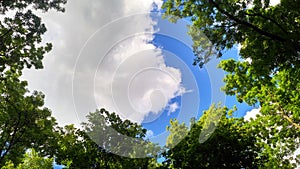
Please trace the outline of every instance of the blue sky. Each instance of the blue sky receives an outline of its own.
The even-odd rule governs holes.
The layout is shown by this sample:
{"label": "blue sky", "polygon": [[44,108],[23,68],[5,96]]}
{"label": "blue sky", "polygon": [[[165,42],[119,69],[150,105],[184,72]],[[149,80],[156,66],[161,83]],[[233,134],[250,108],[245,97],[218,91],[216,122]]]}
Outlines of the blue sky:
{"label": "blue sky", "polygon": [[[202,68],[192,65],[193,63],[194,55],[190,44],[185,43],[182,39],[177,39],[171,36],[165,35],[165,33],[159,33],[162,31],[159,31],[154,35],[155,37],[151,43],[165,51],[165,59],[166,65],[174,67],[180,69],[182,73],[182,85],[186,87],[190,91],[183,95],[175,98],[171,100],[171,104],[177,102],[180,108],[177,109],[175,113],[168,114],[169,111],[168,108],[164,109],[160,115],[157,119],[151,122],[142,123],[144,127],[145,127],[153,132],[154,136],[164,133],[167,125],[169,124],[170,119],[177,118],[181,113],[185,118],[178,121],[188,123],[190,118],[195,117],[198,119],[200,118],[204,110],[207,110],[212,103],[216,101],[216,100],[212,101],[212,88],[213,88],[210,76],[205,66]],[[234,113],[234,117],[243,117],[247,112],[255,108],[244,103],[238,103],[235,96],[225,96],[225,99],[221,98],[217,98],[217,101],[217,102],[221,102],[231,109],[235,104],[239,110]],[[230,50],[227,50],[222,58],[223,59],[233,58],[237,60],[239,59],[238,54],[238,48],[234,48]],[[175,30],[171,30],[176,32],[176,29],[182,29],[180,26],[168,27],[163,23],[166,21],[159,20],[157,27],[159,29],[175,29]],[[162,145],[164,142],[156,138],[153,138],[153,142],[154,141],[160,142]],[[182,108],[182,102],[185,102],[189,108]],[[220,82],[225,75],[225,71],[223,75],[217,78]],[[178,30],[178,33],[183,33],[182,30]],[[184,71],[182,70],[187,69],[191,72]],[[173,55],[168,55],[168,52],[172,53]],[[186,32],[184,36],[187,36],[189,38]],[[174,54],[177,57],[174,60]],[[194,99],[198,97],[200,99]],[[189,24],[185,21],[184,23]],[[183,62],[183,64],[178,62]],[[192,83],[196,83],[193,85]],[[168,28],[161,28],[166,27]]]}

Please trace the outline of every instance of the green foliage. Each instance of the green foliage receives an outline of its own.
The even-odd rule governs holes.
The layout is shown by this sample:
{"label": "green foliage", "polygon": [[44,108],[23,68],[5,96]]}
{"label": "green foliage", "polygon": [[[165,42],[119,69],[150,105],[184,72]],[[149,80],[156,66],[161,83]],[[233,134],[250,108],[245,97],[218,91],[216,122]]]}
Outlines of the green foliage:
{"label": "green foliage", "polygon": [[9,10],[15,10],[16,12],[14,17],[10,18],[6,16],[4,18],[0,23],[0,72],[2,72],[0,75],[4,72],[9,69],[15,69],[21,71],[25,66],[29,68],[33,66],[38,69],[43,68],[42,61],[45,53],[51,51],[52,46],[49,42],[44,46],[40,45],[42,39],[41,37],[46,31],[45,25],[41,22],[41,18],[35,15],[32,10],[27,10],[29,6],[39,10],[47,11],[52,8],[60,11],[64,11],[62,5],[66,3],[66,0],[53,0],[49,1],[31,0],[17,0],[13,1],[0,1],[0,12],[4,14]]}
{"label": "green foliage", "polygon": [[6,162],[5,166],[4,166],[0,169],[52,169],[53,167],[53,159],[51,158],[46,158],[39,156],[37,152],[33,149],[30,149],[24,156],[22,162],[23,163],[21,163],[15,167],[13,163],[10,161]]}
{"label": "green foliage", "polygon": [[[231,48],[237,44],[241,44],[240,56],[244,59],[251,59],[251,63],[229,60],[223,61],[220,66],[224,70],[230,73],[225,78],[226,85],[224,88],[227,94],[236,95],[240,102],[244,101],[252,105],[260,102],[263,113],[279,115],[288,121],[300,131],[299,120],[299,82],[299,66],[300,40],[299,3],[294,0],[283,0],[279,5],[273,6],[269,6],[269,1],[234,1],[204,0],[196,1],[192,0],[182,1],[169,0],[164,3],[165,17],[176,17],[181,18],[190,17],[194,24],[190,28],[190,34],[194,41],[194,49],[196,56],[195,62],[201,65],[209,60],[208,56],[204,54],[201,50],[212,49],[207,47],[207,43],[201,43],[204,35],[198,36],[202,32],[205,34],[217,51],[221,52],[226,48]],[[252,2],[252,8],[248,5]]]}
{"label": "green foliage", "polygon": [[188,128],[184,123],[180,124],[179,125],[179,121],[175,119],[170,121],[170,126],[167,126],[167,131],[171,132],[170,133],[167,140],[166,145],[167,148],[172,148],[176,145],[183,139],[185,138],[188,133]]}
{"label": "green foliage", "polygon": [[[139,142],[135,145],[128,141],[138,141],[133,138],[135,138],[139,140],[145,137],[146,129],[144,129],[140,126],[127,120],[122,120],[119,116],[114,113],[110,113],[102,108],[93,113],[89,113],[87,123],[83,123],[83,130],[77,129],[72,126],[65,126],[65,128],[60,128],[59,131],[60,138],[58,143],[59,147],[56,157],[56,162],[67,166],[70,168],[141,168],[154,167],[156,166],[155,159],[157,152],[160,150],[159,147],[147,141]],[[150,154],[148,158],[137,158],[142,153]],[[139,152],[142,148],[143,146],[147,146],[146,152]],[[127,155],[131,154],[133,158],[118,156],[121,155]],[[125,139],[120,140],[120,134],[125,135],[129,137],[121,137]],[[120,146],[125,143],[129,146],[134,146],[132,147]],[[135,152],[128,153],[131,148]],[[117,136],[115,132],[119,133]]]}
{"label": "green foliage", "polygon": [[300,73],[300,69],[297,67],[281,67],[280,70],[269,76],[259,76],[259,75],[252,65],[246,62],[240,62],[232,60],[226,60],[219,65],[226,71],[231,73],[227,75],[226,74],[224,91],[230,95],[236,95],[240,102],[244,101],[251,105],[255,104],[259,102],[261,106],[261,113],[264,115],[270,115],[277,116],[286,120],[290,124],[286,124],[286,128],[287,126],[292,125],[294,129],[300,131],[300,120],[299,116],[300,110],[299,104],[300,106],[300,95],[299,91],[300,87],[300,81],[298,77]]}
{"label": "green foliage", "polygon": [[[291,157],[295,149],[299,147],[300,117],[299,101],[300,95],[300,83],[299,79],[300,71],[299,52],[300,54],[300,3],[296,0],[281,0],[279,5],[274,6],[270,6],[268,1],[257,0],[251,1],[242,0],[238,1],[232,0],[169,0],[164,3],[165,17],[171,18],[171,21],[175,21],[180,18],[189,18],[193,21],[190,27],[190,34],[194,42],[193,48],[196,56],[195,63],[201,66],[208,61],[214,55],[222,56],[222,52],[233,47],[235,45],[241,45],[240,55],[242,59],[247,59],[251,62],[241,61],[236,61],[232,59],[222,61],[219,67],[227,72],[223,89],[227,94],[236,96],[239,102],[245,102],[251,105],[260,105],[261,116],[255,120],[247,123],[250,133],[256,140],[255,146],[261,148],[257,151],[256,161],[257,167],[262,168],[292,168],[294,167],[287,158]],[[203,43],[203,36],[201,33],[205,34],[218,53],[209,51],[212,49],[207,47],[208,43]],[[208,50],[211,56],[205,54],[204,50]]]}
{"label": "green foliage", "polygon": [[45,11],[45,12],[52,8],[63,12],[65,11],[64,7],[61,6],[64,4],[66,4],[67,0],[49,0],[45,1],[35,0],[16,0],[12,1],[4,0],[6,1],[1,1],[0,6],[0,12],[3,14],[10,10],[23,10],[25,9],[29,6],[33,7],[35,9],[39,9]]}
{"label": "green foliage", "polygon": [[34,9],[46,11],[52,8],[59,11],[63,11],[62,5],[67,2],[64,0],[42,1],[34,0],[23,0],[9,1],[5,0],[0,2],[0,13],[5,14],[9,11],[15,11],[14,17],[4,16],[0,23],[0,153],[0,166],[4,165],[7,161],[11,161],[14,165],[18,165],[23,160],[22,156],[28,148],[33,148],[40,153],[41,156],[53,155],[52,142],[54,137],[53,126],[57,124],[52,116],[50,110],[44,107],[44,95],[36,91],[30,93],[27,88],[27,82],[19,80],[24,67],[29,68],[33,66],[38,69],[43,68],[42,61],[45,53],[51,51],[51,44],[41,45],[42,37],[46,30],[46,28],[39,17],[35,15],[33,11],[27,9],[32,6]]}
{"label": "green foliage", "polygon": [[3,22],[0,22],[0,40],[1,38],[0,47],[0,71],[3,72],[8,69],[13,68],[18,70],[22,70],[25,66],[29,68],[33,66],[38,69],[42,68],[42,60],[45,53],[51,51],[52,45],[47,43],[45,47],[38,45],[41,41],[41,35],[45,33],[46,29],[45,25],[41,23],[41,19],[37,16],[29,9],[26,13],[18,12],[16,13],[14,18],[5,18]]}
{"label": "green foliage", "polygon": [[[300,164],[299,157],[294,158],[293,156],[295,151],[300,145],[299,137],[299,133],[295,130],[291,130],[290,127],[286,127],[288,122],[280,119],[281,117],[270,115],[262,115],[253,120],[252,120],[244,125],[249,129],[248,135],[256,139],[255,146],[257,148],[257,155],[256,157],[259,168],[267,169],[270,168],[281,168],[292,169],[296,168],[296,166]],[[277,122],[281,121],[281,124]]]}
{"label": "green foliage", "polygon": [[[255,138],[247,134],[247,130],[244,126],[243,120],[241,119],[230,118],[226,117],[227,112],[227,108],[217,107],[213,105],[208,111],[206,111],[199,121],[192,125],[188,135],[178,144],[172,149],[171,149],[164,154],[167,160],[163,163],[169,168],[215,168],[213,169],[222,168],[256,168],[255,163],[254,165],[256,155],[254,146]],[[215,130],[207,138],[205,142],[198,141],[201,134],[206,131],[207,127],[215,125]],[[171,136],[174,135],[177,131],[172,129],[179,126],[175,123],[171,123]],[[209,119],[212,117],[221,114],[221,118],[215,121]],[[173,139],[173,137],[169,137],[168,141]]]}
{"label": "green foliage", "polygon": [[[234,0],[201,0],[197,1],[193,0],[168,0],[162,5],[165,10],[164,17],[175,21],[180,18],[190,18],[192,22],[190,33],[194,41],[194,49],[196,56],[195,62],[201,65],[209,60],[207,55],[203,55],[203,52],[197,52],[207,48],[207,43],[198,43],[199,35],[194,29],[197,27],[199,31],[204,33],[211,43],[219,53],[218,56],[222,56],[222,50],[231,48],[237,44],[242,44],[241,55],[243,59],[251,58],[253,62],[252,64],[259,69],[263,69],[267,74],[275,68],[283,64],[299,66],[300,38],[300,25],[299,18],[300,14],[299,10],[300,6],[298,0],[283,0],[280,5],[274,6],[269,6],[269,1],[256,0],[252,1],[242,0],[238,1]],[[249,7],[250,3],[252,3],[252,7]]]}
{"label": "green foliage", "polygon": [[[191,128],[186,137],[179,139],[183,139],[174,148],[169,150],[163,154],[166,159],[164,162],[164,167],[169,168],[213,168],[215,169],[234,168],[238,169],[243,168],[282,168],[291,169],[295,167],[295,164],[292,164],[291,160],[298,160],[292,158],[293,153],[299,145],[299,141],[295,141],[298,136],[291,136],[295,133],[288,133],[286,129],[281,129],[273,125],[268,122],[272,120],[273,116],[261,116],[256,119],[249,122],[244,121],[243,118],[233,118],[228,116],[229,110],[225,107],[219,107],[212,105],[197,122],[191,125]],[[183,124],[179,124],[174,120],[168,128],[171,133],[166,143],[177,141],[178,137],[173,137],[181,134],[183,130],[188,128]],[[215,128],[213,132],[210,132],[205,141],[198,140],[203,132],[206,133],[207,128],[211,127]],[[219,116],[221,113],[221,117],[216,120],[212,120],[214,116]]]}
{"label": "green foliage", "polygon": [[[250,104],[254,104],[259,103],[261,107],[261,116],[255,120],[253,120],[250,127],[254,128],[255,130],[253,134],[258,141],[258,146],[262,148],[257,158],[262,159],[268,159],[268,162],[263,164],[264,168],[270,168],[272,165],[280,168],[295,168],[297,164],[290,164],[290,159],[295,151],[300,145],[299,139],[300,133],[300,121],[299,117],[300,109],[299,95],[300,82],[298,77],[300,72],[298,67],[282,67],[276,72],[269,76],[260,76],[253,67],[253,65],[246,62],[239,62],[232,60],[222,61],[221,66],[225,71],[230,72],[225,79],[226,84],[224,88],[227,94],[236,95],[241,102],[244,101]],[[296,161],[299,166],[299,156]]]}
{"label": "green foliage", "polygon": [[49,141],[53,136],[53,131],[52,129],[55,124],[55,120],[51,115],[51,111],[43,107],[44,103],[44,95],[39,92],[35,92],[31,94],[25,88],[28,83],[19,80],[19,75],[10,71],[5,72],[6,77],[0,81],[0,93],[1,91],[0,99],[0,124],[1,128],[0,133],[0,152],[2,152],[2,156],[0,158],[0,165],[3,165],[6,160],[11,160],[14,164],[18,164],[23,153],[29,148],[34,148],[38,151],[45,150],[49,145],[50,147]]}

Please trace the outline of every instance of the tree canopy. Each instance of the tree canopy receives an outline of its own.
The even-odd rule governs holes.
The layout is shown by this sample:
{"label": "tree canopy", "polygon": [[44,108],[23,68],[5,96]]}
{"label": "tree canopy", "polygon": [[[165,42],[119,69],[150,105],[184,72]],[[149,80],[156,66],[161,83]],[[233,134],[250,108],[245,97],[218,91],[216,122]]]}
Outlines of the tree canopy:
{"label": "tree canopy", "polygon": [[6,14],[8,10],[15,11],[14,17],[5,16],[3,20],[0,21],[0,69],[1,73],[8,69],[13,68],[20,71],[25,67],[29,68],[33,66],[38,69],[43,68],[42,61],[45,53],[51,51],[52,46],[49,42],[44,46],[41,45],[42,36],[47,30],[45,26],[41,21],[41,18],[35,14],[32,10],[32,8],[36,10],[41,10],[45,12],[50,9],[54,9],[58,11],[64,11],[63,5],[66,3],[66,0],[50,0],[46,1],[32,0],[19,0],[13,1],[5,0],[0,2],[0,11],[2,14]]}
{"label": "tree canopy", "polygon": [[[0,165],[1,169],[46,168],[52,168],[54,160],[68,168],[202,168],[234,168],[239,169],[246,168],[295,168],[300,162],[300,157],[294,157],[294,152],[300,145],[300,78],[300,3],[296,0],[281,0],[280,4],[271,7],[270,0],[166,0],[163,5],[164,16],[174,22],[179,19],[186,18],[193,22],[189,27],[189,34],[194,42],[193,47],[195,55],[195,65],[204,66],[213,56],[221,57],[228,50],[239,45],[241,48],[239,53],[242,60],[227,59],[222,61],[218,67],[227,72],[223,89],[228,95],[235,95],[238,101],[260,106],[260,114],[254,119],[247,121],[242,118],[232,117],[233,110],[213,104],[203,115],[199,120],[193,118],[189,127],[175,119],[170,121],[170,125],[165,129],[170,133],[164,148],[150,142],[146,137],[147,130],[141,125],[122,118],[115,113],[111,113],[104,109],[97,110],[88,114],[86,123],[82,123],[82,128],[75,128],[72,124],[62,127],[57,125],[55,118],[51,116],[51,111],[44,106],[44,94],[37,91],[32,92],[28,90],[27,82],[20,79],[24,68],[43,69],[42,60],[46,53],[50,51],[52,47],[51,43],[42,43],[42,36],[47,30],[40,17],[35,14],[36,10],[46,12],[51,9],[61,12],[65,11],[64,6],[67,0],[49,0],[45,1],[35,0],[1,0],[0,5],[0,13],[5,16],[0,21]],[[12,17],[4,15],[11,11],[15,12]],[[163,157],[162,163],[157,162]],[[210,40],[208,44],[206,37]]]}
{"label": "tree canopy", "polygon": [[43,67],[42,62],[45,53],[50,51],[51,47],[49,43],[44,46],[41,45],[41,36],[45,33],[46,29],[40,18],[28,7],[30,6],[37,10],[41,10],[46,11],[52,8],[62,12],[65,9],[61,6],[67,2],[63,0],[47,1],[35,1],[29,0],[23,1],[9,1],[5,0],[0,2],[0,10],[2,14],[6,14],[9,10],[15,12],[13,17],[5,16],[0,22],[0,154],[0,165],[4,165],[6,161],[10,161],[16,166],[23,160],[23,155],[28,148],[33,148],[43,156],[49,155],[53,155],[52,151],[49,147],[53,136],[53,128],[56,124],[55,120],[51,115],[51,111],[44,107],[44,95],[40,92],[35,91],[31,93],[27,88],[27,82],[19,80],[24,67],[29,68],[33,66],[38,69]]}
{"label": "tree canopy", "polygon": [[[270,1],[266,1],[256,0],[252,1],[242,0],[238,1],[228,0],[167,0],[163,5],[165,17],[170,18],[172,22],[180,18],[189,18],[192,22],[192,27],[198,29],[204,33],[222,57],[223,49],[228,49],[238,44],[243,45],[240,54],[243,59],[252,58],[252,65],[262,74],[267,75],[279,67],[284,66],[299,66],[300,36],[299,4],[297,0],[282,0],[280,5],[270,6]],[[203,43],[197,43],[199,39],[196,33],[191,33],[194,42],[196,54],[198,49],[205,47]],[[201,64],[206,61],[201,55],[196,55],[197,63]]]}
{"label": "tree canopy", "polygon": [[[212,105],[203,115],[199,120],[194,123],[191,123],[190,130],[188,128],[185,124],[178,124],[178,121],[172,122],[172,120],[168,129],[171,132],[167,141],[167,145],[179,139],[173,136],[179,136],[183,131],[189,133],[173,148],[163,153],[165,158],[164,165],[167,168],[209,168],[222,169],[226,168],[230,169],[234,168],[238,169],[245,168],[271,168],[275,166],[281,168],[294,168],[296,164],[285,157],[291,157],[296,148],[300,144],[295,142],[296,137],[291,138],[285,131],[281,131],[274,126],[270,125],[270,128],[266,128],[265,122],[266,124],[271,119],[261,116],[254,120],[245,122],[243,118],[236,118],[232,117],[232,110],[229,110],[225,107],[221,107]],[[210,120],[211,116],[221,113],[221,118],[218,120]],[[206,129],[212,126],[217,128],[211,133],[207,133]],[[204,142],[201,141],[203,133],[210,134]],[[281,139],[286,138],[284,144],[276,145],[279,141],[275,139]]]}
{"label": "tree canopy", "polygon": [[[56,161],[69,167],[70,168],[133,168],[147,168],[156,164],[157,153],[161,150],[158,146],[144,139],[143,145],[147,145],[147,149],[143,149],[141,143],[137,143],[136,147],[131,147],[132,143],[136,141],[135,139],[130,140],[126,137],[121,137],[125,139],[119,140],[120,134],[128,136],[130,138],[135,138],[140,139],[145,138],[146,130],[140,126],[127,120],[122,120],[119,116],[114,113],[110,113],[104,109],[102,109],[88,114],[88,123],[83,123],[83,129],[77,129],[71,125],[59,129],[58,150],[56,157]],[[140,150],[147,150],[148,157],[144,158],[139,158]],[[131,156],[125,156],[124,152],[130,151],[131,148]],[[119,134],[117,136],[112,130],[116,130]],[[127,145],[123,145],[125,142]]]}
{"label": "tree canopy", "polygon": [[37,152],[33,149],[29,149],[24,156],[24,157],[19,165],[15,166],[11,161],[7,161],[5,165],[0,169],[48,169],[53,168],[53,158],[46,158],[39,156]]}
{"label": "tree canopy", "polygon": [[[173,22],[181,18],[191,19],[192,23],[189,27],[189,34],[192,38],[194,42],[195,63],[201,67],[210,60],[213,56],[222,57],[223,53],[238,45],[241,47],[239,54],[242,60],[229,59],[221,61],[219,67],[228,72],[224,79],[225,85],[222,89],[229,95],[235,95],[239,102],[245,102],[250,105],[259,105],[260,109],[261,117],[247,124],[256,129],[253,134],[261,147],[259,158],[266,158],[270,161],[264,165],[265,168],[280,166],[284,168],[289,168],[282,163],[289,163],[282,157],[290,156],[289,153],[299,147],[299,142],[300,122],[299,115],[300,111],[299,106],[299,93],[300,87],[299,83],[300,37],[299,2],[296,0],[281,0],[279,4],[274,6],[270,6],[270,1],[264,1],[256,0],[252,1],[212,0],[167,0],[162,7],[165,9],[164,17],[169,19]],[[211,44],[203,43],[203,36],[206,36],[211,42]],[[279,152],[283,153],[280,155],[275,155]],[[270,154],[273,154],[274,158],[271,158]]]}

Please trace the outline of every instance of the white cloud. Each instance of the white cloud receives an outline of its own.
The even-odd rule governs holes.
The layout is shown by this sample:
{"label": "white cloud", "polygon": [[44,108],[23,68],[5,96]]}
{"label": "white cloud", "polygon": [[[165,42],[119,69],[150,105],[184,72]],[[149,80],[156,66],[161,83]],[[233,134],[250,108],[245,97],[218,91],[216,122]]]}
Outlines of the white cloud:
{"label": "white cloud", "polygon": [[154,132],[151,130],[147,130],[145,138],[147,139],[151,139],[154,135]]}
{"label": "white cloud", "polygon": [[147,43],[147,39],[151,39],[151,37],[144,37],[148,35],[140,35],[139,37],[135,37],[126,40],[116,46],[103,60],[95,76],[95,96],[97,104],[101,107],[105,107],[109,110],[119,112],[123,118],[128,118],[133,121],[140,122],[151,112],[157,114],[167,107],[170,100],[178,95],[181,91],[181,72],[177,69],[170,67],[166,65],[160,49],[156,49],[152,44]]}
{"label": "white cloud", "polygon": [[[297,158],[295,157],[300,154],[300,147],[294,152],[293,157],[293,158]],[[300,169],[300,165],[299,166],[298,164],[297,169]],[[296,162],[294,160],[291,162]]]}
{"label": "white cloud", "polygon": [[256,108],[254,109],[253,109],[247,112],[245,116],[244,115],[244,120],[249,121],[250,121],[251,117],[252,119],[256,119],[256,115],[262,114],[260,112],[260,108]]}
{"label": "white cloud", "polygon": [[168,117],[171,113],[174,113],[179,107],[178,103],[176,102],[171,104],[170,104],[168,108],[169,109],[168,113]]}
{"label": "white cloud", "polygon": [[250,64],[252,63],[252,59],[251,58],[248,58],[244,60]]}
{"label": "white cloud", "polygon": [[[157,114],[163,109],[167,108],[170,100],[175,97],[184,93],[185,89],[180,85],[181,81],[181,74],[180,70],[166,65],[162,53],[161,49],[157,49],[149,42],[153,39],[154,27],[156,24],[148,13],[156,6],[160,7],[162,4],[162,0],[121,0],[99,1],[88,0],[82,1],[80,0],[68,1],[65,13],[49,12],[41,15],[48,29],[44,38],[46,42],[52,41],[54,47],[51,53],[47,55],[44,61],[45,68],[39,71],[31,70],[24,72],[24,78],[28,80],[31,89],[40,90],[44,92],[46,96],[46,106],[53,110],[54,115],[62,125],[72,123],[79,124],[88,112],[93,111],[97,108],[105,107],[110,111],[120,112],[123,118],[127,118],[140,123],[150,111]],[[73,97],[75,102],[76,114],[73,103]],[[76,72],[73,71],[76,64]]]}
{"label": "white cloud", "polygon": [[280,2],[280,0],[270,0],[270,6],[274,6],[279,4]]}
{"label": "white cloud", "polygon": [[240,55],[240,51],[243,47],[242,44],[238,43],[240,44],[237,44],[236,48],[238,57],[238,61],[244,62],[248,62],[250,65],[252,63],[252,59],[250,58],[243,59]]}
{"label": "white cloud", "polygon": [[240,49],[241,51],[242,46],[239,42],[237,45],[238,54],[240,54]]}
{"label": "white cloud", "polygon": [[[280,2],[280,0],[270,0],[269,6],[274,6],[279,4]],[[247,6],[248,8],[252,8],[253,6],[253,1],[249,1],[248,5]],[[263,0],[262,3],[263,4],[264,4]]]}

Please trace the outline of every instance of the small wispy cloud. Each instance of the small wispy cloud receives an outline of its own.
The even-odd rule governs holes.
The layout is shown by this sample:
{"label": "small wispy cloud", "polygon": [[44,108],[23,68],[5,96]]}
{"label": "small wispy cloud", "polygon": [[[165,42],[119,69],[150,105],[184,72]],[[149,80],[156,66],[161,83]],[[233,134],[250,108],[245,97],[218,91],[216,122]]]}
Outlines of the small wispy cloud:
{"label": "small wispy cloud", "polygon": [[177,112],[175,111],[179,109],[179,106],[177,102],[175,102],[169,105],[168,106],[168,115],[169,117],[172,113]]}
{"label": "small wispy cloud", "polygon": [[145,138],[147,139],[151,139],[154,135],[154,132],[151,130],[147,130]]}

